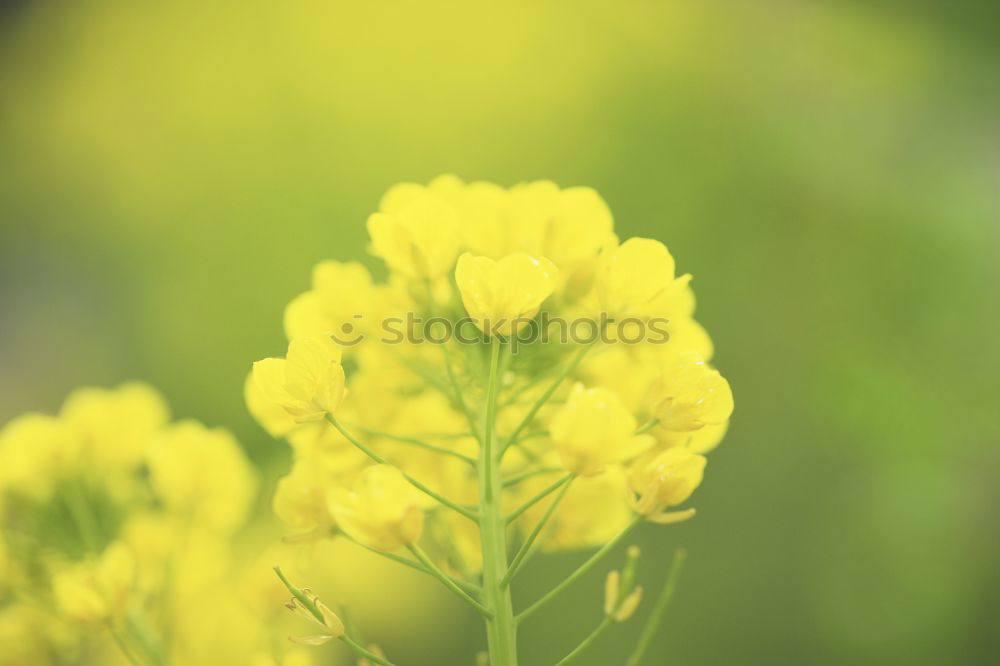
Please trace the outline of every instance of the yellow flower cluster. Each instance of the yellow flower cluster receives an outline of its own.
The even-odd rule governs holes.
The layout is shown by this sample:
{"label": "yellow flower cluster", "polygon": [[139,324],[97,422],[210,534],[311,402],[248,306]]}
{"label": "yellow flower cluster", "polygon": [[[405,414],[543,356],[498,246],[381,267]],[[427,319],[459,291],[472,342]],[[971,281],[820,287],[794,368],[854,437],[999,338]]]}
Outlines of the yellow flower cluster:
{"label": "yellow flower cluster", "polygon": [[[248,409],[268,432],[289,442],[294,464],[272,499],[275,512],[295,540],[343,537],[399,558],[437,578],[486,616],[491,656],[496,664],[515,664],[509,580],[535,551],[594,547],[616,543],[641,521],[665,524],[692,517],[694,509],[682,508],[702,480],[707,454],[723,438],[734,404],[728,382],[711,366],[712,342],[697,321],[690,275],[677,275],[673,256],[660,241],[638,238],[618,240],[608,206],[592,188],[561,188],[546,180],[509,187],[442,176],[425,185],[406,183],[391,188],[368,221],[371,252],[388,266],[389,279],[377,283],[361,264],[326,261],[314,268],[311,288],[291,301],[284,313],[287,355],[256,362],[245,387]],[[583,321],[590,337],[571,335]],[[405,323],[390,336],[388,322]],[[615,606],[621,619],[634,609]],[[655,323],[662,335],[645,335]]]}
{"label": "yellow flower cluster", "polygon": [[146,384],[128,383],[115,389],[85,388],[71,393],[56,416],[34,413],[19,416],[0,430],[0,611],[0,664],[123,663],[124,655],[139,664],[245,664],[273,658],[265,604],[252,605],[249,596],[235,593],[243,576],[233,549],[235,533],[244,525],[256,495],[257,476],[232,434],[191,421],[170,422],[168,406],[157,392]]}

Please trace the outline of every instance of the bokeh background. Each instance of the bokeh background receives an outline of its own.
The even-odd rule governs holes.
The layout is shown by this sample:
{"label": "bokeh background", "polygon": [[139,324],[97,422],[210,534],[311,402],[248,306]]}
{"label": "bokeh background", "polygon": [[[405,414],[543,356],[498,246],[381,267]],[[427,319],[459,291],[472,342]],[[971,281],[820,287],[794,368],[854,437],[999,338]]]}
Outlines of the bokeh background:
{"label": "bokeh background", "polygon": [[[640,531],[644,584],[658,588],[673,549],[684,545],[691,554],[666,626],[654,644],[654,664],[985,664],[997,659],[1000,609],[1000,357],[997,340],[1000,323],[1000,5],[988,3],[764,2],[474,3],[21,2],[0,8],[0,422],[29,409],[54,410],[72,387],[144,378],[163,390],[177,415],[229,426],[272,481],[287,467],[287,451],[250,421],[240,387],[251,360],[282,350],[281,311],[288,299],[306,288],[312,263],[325,258],[366,260],[364,222],[388,185],[449,173],[506,184],[537,178],[594,186],[610,201],[621,234],[662,238],[695,281],[700,317],[716,339],[717,363],[733,384],[738,404],[732,428],[697,495],[700,519],[668,530]],[[522,630],[526,664],[550,664],[567,651],[600,617],[600,575],[595,573]],[[403,664],[468,664],[482,636],[475,618],[446,613],[412,623],[447,621],[446,633],[367,626]],[[584,556],[537,558],[526,572],[521,593],[531,598]],[[634,622],[601,642],[584,663],[616,665],[640,629]]]}

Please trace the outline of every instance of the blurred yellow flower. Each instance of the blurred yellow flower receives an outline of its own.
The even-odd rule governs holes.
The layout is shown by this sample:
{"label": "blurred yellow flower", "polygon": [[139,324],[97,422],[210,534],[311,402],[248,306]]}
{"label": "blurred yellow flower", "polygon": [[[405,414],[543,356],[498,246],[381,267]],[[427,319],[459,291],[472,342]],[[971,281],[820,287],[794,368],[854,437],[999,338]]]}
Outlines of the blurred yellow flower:
{"label": "blurred yellow flower", "polygon": [[578,383],[572,389],[565,405],[554,415],[550,424],[550,436],[564,467],[572,473],[583,476],[593,475],[601,472],[610,464],[624,461],[636,456],[653,445],[654,440],[649,434],[636,435],[636,420],[616,395],[607,389],[597,387],[589,389]]}
{"label": "blurred yellow flower", "polygon": [[466,252],[458,259],[455,275],[464,306],[479,328],[488,335],[500,334],[506,337],[516,333],[518,327],[536,315],[542,303],[554,291],[557,269],[548,259],[533,257],[522,253],[508,255],[497,261],[483,256],[474,256]]}
{"label": "blurred yellow flower", "polygon": [[664,371],[662,376],[653,390],[657,404],[655,411],[659,426],[671,431],[694,431],[709,425],[724,424],[730,417],[734,408],[733,396],[728,381],[717,371],[695,356],[687,356]]}
{"label": "blurred yellow flower", "polygon": [[256,491],[256,476],[240,447],[230,433],[221,429],[209,429],[194,421],[183,421],[169,427],[158,435],[149,452],[148,462],[152,487],[157,496],[169,510],[188,516],[198,524],[225,532],[238,528],[245,520]]}
{"label": "blurred yellow flower", "polygon": [[345,391],[345,377],[341,362],[341,349],[328,339],[307,337],[294,339],[289,344],[286,359],[268,358],[254,363],[253,368],[254,379],[264,395],[273,403],[281,407],[298,422],[322,420],[326,415],[334,412],[343,398]]}
{"label": "blurred yellow flower", "polygon": [[419,192],[407,197],[396,196],[391,192],[386,195],[381,211],[369,216],[367,227],[371,238],[371,252],[385,261],[391,269],[409,278],[434,278],[445,274],[450,270],[459,251],[459,224],[457,212],[453,206],[440,198],[424,192]]}
{"label": "blurred yellow flower", "polygon": [[512,251],[521,251],[548,257],[562,269],[568,269],[580,262],[596,256],[598,251],[613,235],[613,221],[611,211],[597,192],[590,187],[573,187],[561,189],[552,181],[536,181],[517,185],[510,190],[509,214],[511,229]]}
{"label": "blurred yellow flower", "polygon": [[78,564],[56,574],[52,582],[53,592],[57,608],[68,617],[85,622],[100,622],[112,620],[121,616],[132,592],[135,576],[135,560],[129,548],[121,543],[110,544],[95,562]]}
{"label": "blurred yellow flower", "polygon": [[315,459],[307,459],[303,461],[297,461],[289,474],[279,479],[272,502],[274,512],[284,525],[292,531],[292,536],[306,535],[313,536],[330,536],[334,521],[326,496],[331,480],[316,463]]}
{"label": "blurred yellow flower", "polygon": [[73,432],[62,420],[44,414],[30,413],[16,418],[4,426],[0,433],[0,491],[9,491],[38,500],[47,499],[52,493],[55,482],[66,474],[69,468],[75,467],[79,460],[79,443]]}
{"label": "blurred yellow flower", "polygon": [[705,457],[682,448],[671,448],[650,457],[638,460],[632,467],[630,481],[632,488],[639,495],[635,505],[635,511],[653,522],[670,523],[688,518],[694,514],[694,509],[670,513],[666,510],[685,502],[692,494],[702,481],[707,461]]}
{"label": "blurred yellow flower", "polygon": [[137,466],[141,461],[152,434],[165,425],[169,418],[169,410],[163,397],[149,385],[137,382],[123,384],[115,389],[89,387],[78,389],[68,396],[60,411],[60,417],[79,437],[82,454],[90,465],[104,469],[108,466],[128,468]]}
{"label": "blurred yellow flower", "polygon": [[[548,552],[575,550],[598,547],[607,542],[626,527],[633,514],[628,502],[629,486],[625,471],[618,465],[612,465],[597,475],[575,479],[550,521],[542,548]],[[544,507],[536,507],[526,514],[525,529],[536,523],[543,514]],[[546,484],[539,482],[529,486],[528,490],[533,493],[542,490]]]}
{"label": "blurred yellow flower", "polygon": [[424,499],[406,480],[399,470],[389,465],[373,465],[363,470],[352,489],[336,488],[329,497],[333,514],[339,527],[352,538],[369,547],[385,551],[393,551],[416,541],[422,532],[424,520]]}
{"label": "blurred yellow flower", "polygon": [[283,437],[287,436],[302,425],[281,405],[271,400],[255,379],[254,372],[250,370],[244,382],[244,399],[248,410],[257,422],[273,437]]}
{"label": "blurred yellow flower", "polygon": [[635,317],[648,318],[660,314],[659,310],[675,284],[675,261],[665,245],[659,241],[641,238],[630,238],[617,247],[606,250],[601,256],[596,278],[596,291],[603,311],[613,317],[620,319]]}
{"label": "blurred yellow flower", "polygon": [[667,448],[680,445],[693,453],[705,454],[711,451],[722,441],[729,427],[729,421],[718,424],[706,425],[702,428],[692,431],[672,431],[661,428],[654,428],[649,432],[656,438],[658,447]]}
{"label": "blurred yellow flower", "polygon": [[356,262],[323,261],[315,266],[312,273],[312,288],[296,297],[286,306],[284,314],[284,329],[288,339],[329,336],[333,334],[344,335],[344,339],[353,340],[357,329],[367,323],[365,319],[355,316],[370,313],[375,294],[371,276],[365,267]]}

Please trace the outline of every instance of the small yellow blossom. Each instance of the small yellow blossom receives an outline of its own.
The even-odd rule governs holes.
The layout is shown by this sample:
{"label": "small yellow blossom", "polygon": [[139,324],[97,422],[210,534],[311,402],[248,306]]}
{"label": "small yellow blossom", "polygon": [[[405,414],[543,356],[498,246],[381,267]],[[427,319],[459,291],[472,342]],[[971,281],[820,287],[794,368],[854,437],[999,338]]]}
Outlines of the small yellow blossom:
{"label": "small yellow blossom", "polygon": [[688,356],[667,369],[653,391],[657,401],[656,416],[660,426],[671,431],[694,431],[709,425],[717,425],[725,423],[731,415],[734,407],[733,397],[728,381],[717,371],[698,358]]}
{"label": "small yellow blossom", "polygon": [[489,335],[498,334],[509,336],[528,319],[534,317],[543,302],[554,290],[557,271],[555,265],[547,259],[534,257],[524,254],[510,254],[496,261],[486,257],[465,253],[458,259],[455,275],[465,308],[481,330]]}
{"label": "small yellow blossom", "polygon": [[279,480],[271,503],[276,516],[292,531],[292,535],[328,536],[334,523],[326,497],[330,482],[313,460],[296,462],[290,473]]}
{"label": "small yellow blossom", "polygon": [[12,420],[0,430],[0,491],[9,491],[38,500],[44,500],[51,495],[55,482],[79,461],[79,446],[78,439],[62,420],[44,414],[28,413]]}
{"label": "small yellow blossom", "polygon": [[569,269],[579,262],[595,256],[604,243],[613,236],[613,221],[611,211],[597,192],[590,187],[574,187],[561,189],[552,181],[536,181],[517,185],[510,190],[509,208],[511,251],[520,251],[547,256],[562,269]]}
{"label": "small yellow blossom", "polygon": [[321,338],[295,338],[289,344],[286,359],[270,358],[255,362],[253,366],[254,379],[261,390],[273,404],[277,404],[300,423],[321,420],[329,413],[333,413],[343,398],[345,391],[345,376],[341,363],[341,349],[331,341]]}
{"label": "small yellow blossom", "polygon": [[[626,474],[620,466],[614,464],[598,475],[575,479],[547,526],[542,548],[545,552],[556,552],[600,547],[626,527],[633,515],[628,502],[629,485]],[[524,529],[530,529],[540,518],[546,508],[540,503],[525,514]],[[552,479],[544,479],[526,486],[525,493],[529,496],[543,489]]]}
{"label": "small yellow blossom", "polygon": [[676,446],[681,446],[693,453],[705,454],[711,451],[722,441],[729,427],[729,421],[719,424],[707,425],[700,429],[692,431],[672,431],[661,428],[654,428],[650,432],[657,440],[657,446],[661,448],[668,448]]}
{"label": "small yellow blossom", "polygon": [[330,496],[333,514],[339,527],[352,538],[369,547],[385,551],[393,551],[416,541],[422,532],[424,520],[423,498],[407,481],[397,468],[387,465],[373,465],[362,471],[352,490],[337,488]]}
{"label": "small yellow blossom", "polygon": [[151,447],[148,460],[151,484],[158,497],[169,509],[189,516],[199,524],[223,531],[230,531],[240,526],[246,518],[256,489],[255,474],[241,449],[230,433],[221,429],[209,429],[194,421],[182,421],[168,428],[158,436]]}
{"label": "small yellow blossom", "polygon": [[92,622],[107,621],[121,616],[132,592],[135,576],[135,560],[129,548],[121,543],[114,543],[108,546],[97,561],[75,565],[57,574],[52,582],[56,605],[61,612],[77,621]]}
{"label": "small yellow blossom", "polygon": [[78,434],[82,453],[90,464],[105,470],[109,466],[127,468],[137,466],[141,461],[151,435],[168,422],[169,410],[163,398],[155,389],[144,383],[133,382],[124,384],[115,389],[89,387],[76,390],[67,397],[60,411],[60,418]]}
{"label": "small yellow blossom", "polygon": [[687,500],[702,481],[705,467],[707,461],[705,457],[682,448],[671,448],[649,458],[637,460],[633,467],[630,480],[633,489],[639,496],[635,506],[636,512],[647,517],[649,521],[664,523],[675,522],[691,517],[695,510],[667,513],[667,509],[681,504]]}
{"label": "small yellow blossom", "polygon": [[255,380],[253,371],[247,373],[244,383],[244,399],[248,410],[257,422],[273,437],[286,437],[302,425],[279,404],[272,401]]}
{"label": "small yellow blossom", "polygon": [[628,460],[652,446],[654,439],[648,435],[636,435],[637,424],[635,419],[614,392],[599,387],[587,389],[581,384],[575,384],[565,405],[553,416],[550,426],[550,435],[564,467],[575,474],[583,476],[597,474],[611,464]]}
{"label": "small yellow blossom", "polygon": [[368,230],[371,237],[371,252],[385,261],[391,269],[407,277],[419,279],[439,277],[449,271],[459,250],[459,228],[458,213],[452,205],[440,198],[427,193],[420,192],[395,205],[384,205],[383,211],[371,215],[368,220]]}
{"label": "small yellow blossom", "polygon": [[353,341],[362,330],[368,330],[365,315],[374,320],[371,312],[375,291],[370,274],[366,268],[357,262],[344,263],[333,261],[324,261],[313,267],[312,288],[292,300],[284,311],[284,327],[287,338],[292,339],[301,337],[338,335],[345,341]]}
{"label": "small yellow blossom", "polygon": [[29,601],[18,602],[8,599],[0,608],[0,643],[3,647],[0,651],[0,666],[43,666],[53,664],[52,645],[48,643],[51,633],[50,629],[57,621],[52,618],[49,610],[42,608],[36,603]]}
{"label": "small yellow blossom", "polygon": [[611,248],[602,254],[596,278],[596,288],[601,306],[606,313],[619,319],[634,317],[643,318],[659,315],[664,301],[675,287],[680,288],[675,277],[675,261],[665,245],[655,240],[640,238],[631,238],[616,248]]}

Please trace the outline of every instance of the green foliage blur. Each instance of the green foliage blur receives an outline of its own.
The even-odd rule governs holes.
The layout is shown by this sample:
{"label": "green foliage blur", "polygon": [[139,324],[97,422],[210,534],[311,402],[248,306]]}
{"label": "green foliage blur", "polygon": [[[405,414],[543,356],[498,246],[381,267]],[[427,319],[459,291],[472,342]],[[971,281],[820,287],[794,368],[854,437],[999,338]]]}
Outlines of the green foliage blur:
{"label": "green foliage blur", "polygon": [[[143,379],[162,389],[178,415],[229,427],[274,480],[287,466],[287,451],[252,422],[243,405],[241,385],[252,360],[284,351],[281,309],[308,284],[310,267],[321,259],[359,259],[381,271],[365,251],[365,220],[389,185],[449,173],[506,184],[540,178],[595,187],[610,202],[620,234],[661,238],[695,280],[700,318],[716,341],[716,362],[733,384],[737,404],[733,425],[696,496],[698,519],[669,529],[641,529],[640,582],[658,590],[675,547],[689,549],[688,563],[650,664],[985,664],[1000,652],[1000,529],[1000,388],[1000,270],[1000,51],[994,10],[905,3],[763,2],[497,3],[493,4],[313,2],[19,2],[0,11],[0,422],[31,409],[53,410],[73,387]],[[520,631],[526,664],[553,664],[601,619],[601,573],[595,573]],[[482,636],[471,617],[442,645],[394,641],[391,628],[372,628],[399,662],[416,665],[469,663]],[[516,603],[529,602],[584,556],[538,557],[526,571]],[[636,620],[609,633],[581,663],[619,664],[638,635],[652,595]]]}

